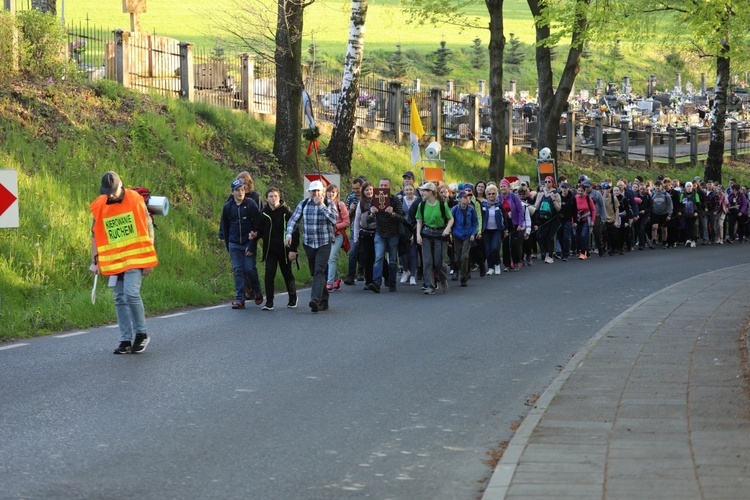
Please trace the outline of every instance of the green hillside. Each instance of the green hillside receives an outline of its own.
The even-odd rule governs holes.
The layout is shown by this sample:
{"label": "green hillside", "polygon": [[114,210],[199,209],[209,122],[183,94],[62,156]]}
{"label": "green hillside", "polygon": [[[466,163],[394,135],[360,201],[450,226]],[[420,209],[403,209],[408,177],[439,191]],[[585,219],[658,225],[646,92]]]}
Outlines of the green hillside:
{"label": "green hillside", "polygon": [[[0,341],[114,321],[114,309],[110,293],[100,281],[96,306],[89,301],[93,279],[88,270],[90,261],[89,242],[91,221],[88,206],[98,193],[101,176],[106,170],[118,171],[127,187],[146,186],[156,195],[167,196],[171,203],[169,216],[157,218],[156,243],[160,264],[144,286],[143,294],[149,315],[181,307],[214,304],[229,300],[233,295],[230,263],[224,245],[216,240],[220,210],[230,191],[229,183],[242,169],[251,171],[261,192],[270,185],[280,185],[286,199],[295,204],[301,197],[300,179],[287,180],[271,155],[273,128],[243,114],[125,91],[109,81],[92,86],[14,81],[0,88],[0,165],[18,172],[20,228],[0,230]],[[408,148],[378,141],[357,143],[354,161],[354,174],[399,179],[404,170],[411,169]],[[485,178],[487,158],[474,152],[458,149],[445,152],[451,181]],[[303,282],[310,278],[304,264],[296,276]],[[305,171],[313,172],[312,158],[303,158]],[[332,171],[322,159],[323,170]],[[509,168],[519,170],[510,159]]]}

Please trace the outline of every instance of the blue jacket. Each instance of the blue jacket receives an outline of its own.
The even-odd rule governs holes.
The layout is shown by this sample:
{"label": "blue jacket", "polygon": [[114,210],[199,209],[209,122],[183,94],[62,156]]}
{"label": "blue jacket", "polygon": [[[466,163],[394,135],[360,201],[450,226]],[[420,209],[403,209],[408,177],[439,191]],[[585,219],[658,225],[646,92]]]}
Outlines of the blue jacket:
{"label": "blue jacket", "polygon": [[[503,206],[499,203],[494,204],[497,208],[495,211],[495,219],[497,230],[501,231],[505,231],[505,220]],[[489,218],[489,204],[487,200],[486,200],[481,203],[482,217],[482,230],[483,232],[487,230],[487,222]]]}
{"label": "blue jacket", "polygon": [[240,205],[237,205],[233,199],[225,203],[222,213],[221,224],[226,247],[229,248],[230,243],[246,246],[253,252],[257,245],[257,240],[249,240],[249,233],[260,230],[261,215],[257,205],[252,199],[246,197]]}
{"label": "blue jacket", "polygon": [[478,229],[478,220],[476,211],[471,203],[470,203],[464,211],[459,204],[450,209],[454,219],[454,223],[452,227],[452,231],[455,238],[462,240],[470,239],[471,236],[476,236]]}

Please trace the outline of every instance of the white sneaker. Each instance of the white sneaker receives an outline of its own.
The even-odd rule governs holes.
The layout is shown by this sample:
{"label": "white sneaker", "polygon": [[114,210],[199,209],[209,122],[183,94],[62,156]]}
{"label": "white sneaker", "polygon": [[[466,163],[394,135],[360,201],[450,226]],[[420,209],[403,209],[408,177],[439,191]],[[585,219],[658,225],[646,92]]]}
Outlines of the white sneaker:
{"label": "white sneaker", "polygon": [[501,273],[501,267],[499,265],[495,265],[497,266],[494,266],[494,270],[496,275],[500,275]]}
{"label": "white sneaker", "polygon": [[449,274],[452,275],[454,274],[454,271],[455,270],[451,269]]}
{"label": "white sneaker", "polygon": [[548,256],[545,259],[545,263],[551,264],[554,263],[554,259],[552,257]]}
{"label": "white sneaker", "polygon": [[489,275],[494,275],[494,270],[493,268],[489,268],[486,274]]}
{"label": "white sneaker", "polygon": [[410,275],[410,271],[406,270],[408,271],[404,271],[401,277],[400,282],[401,283],[406,283],[409,279]]}
{"label": "white sneaker", "polygon": [[686,240],[685,245],[685,247],[690,247],[691,245],[691,240]]}
{"label": "white sneaker", "polygon": [[696,246],[696,242],[691,240],[691,248],[695,248]]}
{"label": "white sneaker", "polygon": [[416,278],[413,276],[411,276],[409,281],[409,285],[411,286],[415,286],[417,284],[416,282]]}

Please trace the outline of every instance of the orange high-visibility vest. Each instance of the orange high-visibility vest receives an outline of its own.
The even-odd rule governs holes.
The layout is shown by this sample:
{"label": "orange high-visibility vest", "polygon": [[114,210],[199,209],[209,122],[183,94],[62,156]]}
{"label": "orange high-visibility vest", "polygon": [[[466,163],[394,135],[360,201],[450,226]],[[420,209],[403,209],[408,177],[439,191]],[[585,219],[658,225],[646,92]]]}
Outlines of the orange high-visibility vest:
{"label": "orange high-visibility vest", "polygon": [[154,246],[149,235],[145,203],[142,196],[133,190],[124,188],[124,197],[121,203],[107,204],[107,195],[101,195],[89,206],[94,219],[93,232],[98,254],[98,262],[99,270],[102,275],[116,275],[131,269],[139,269],[155,267],[158,262]]}

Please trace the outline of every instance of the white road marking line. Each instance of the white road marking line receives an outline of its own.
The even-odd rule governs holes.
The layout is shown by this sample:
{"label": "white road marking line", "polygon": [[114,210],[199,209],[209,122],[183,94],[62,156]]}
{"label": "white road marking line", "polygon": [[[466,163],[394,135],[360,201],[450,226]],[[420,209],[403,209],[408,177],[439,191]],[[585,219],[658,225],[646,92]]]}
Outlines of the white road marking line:
{"label": "white road marking line", "polygon": [[76,336],[89,333],[88,331],[76,331],[78,332],[73,332],[54,336],[54,338],[64,338]]}
{"label": "white road marking line", "polygon": [[185,312],[181,312],[179,313],[175,313],[175,314],[160,316],[156,318],[158,319],[164,319],[182,316],[188,314]]}
{"label": "white road marking line", "polygon": [[0,346],[0,350],[7,350],[15,348],[30,345],[27,343],[17,343],[19,344],[14,344],[6,346]]}
{"label": "white road marking line", "polygon": [[226,304],[221,304],[219,305],[202,308],[198,309],[204,311],[222,308],[226,307]]}

